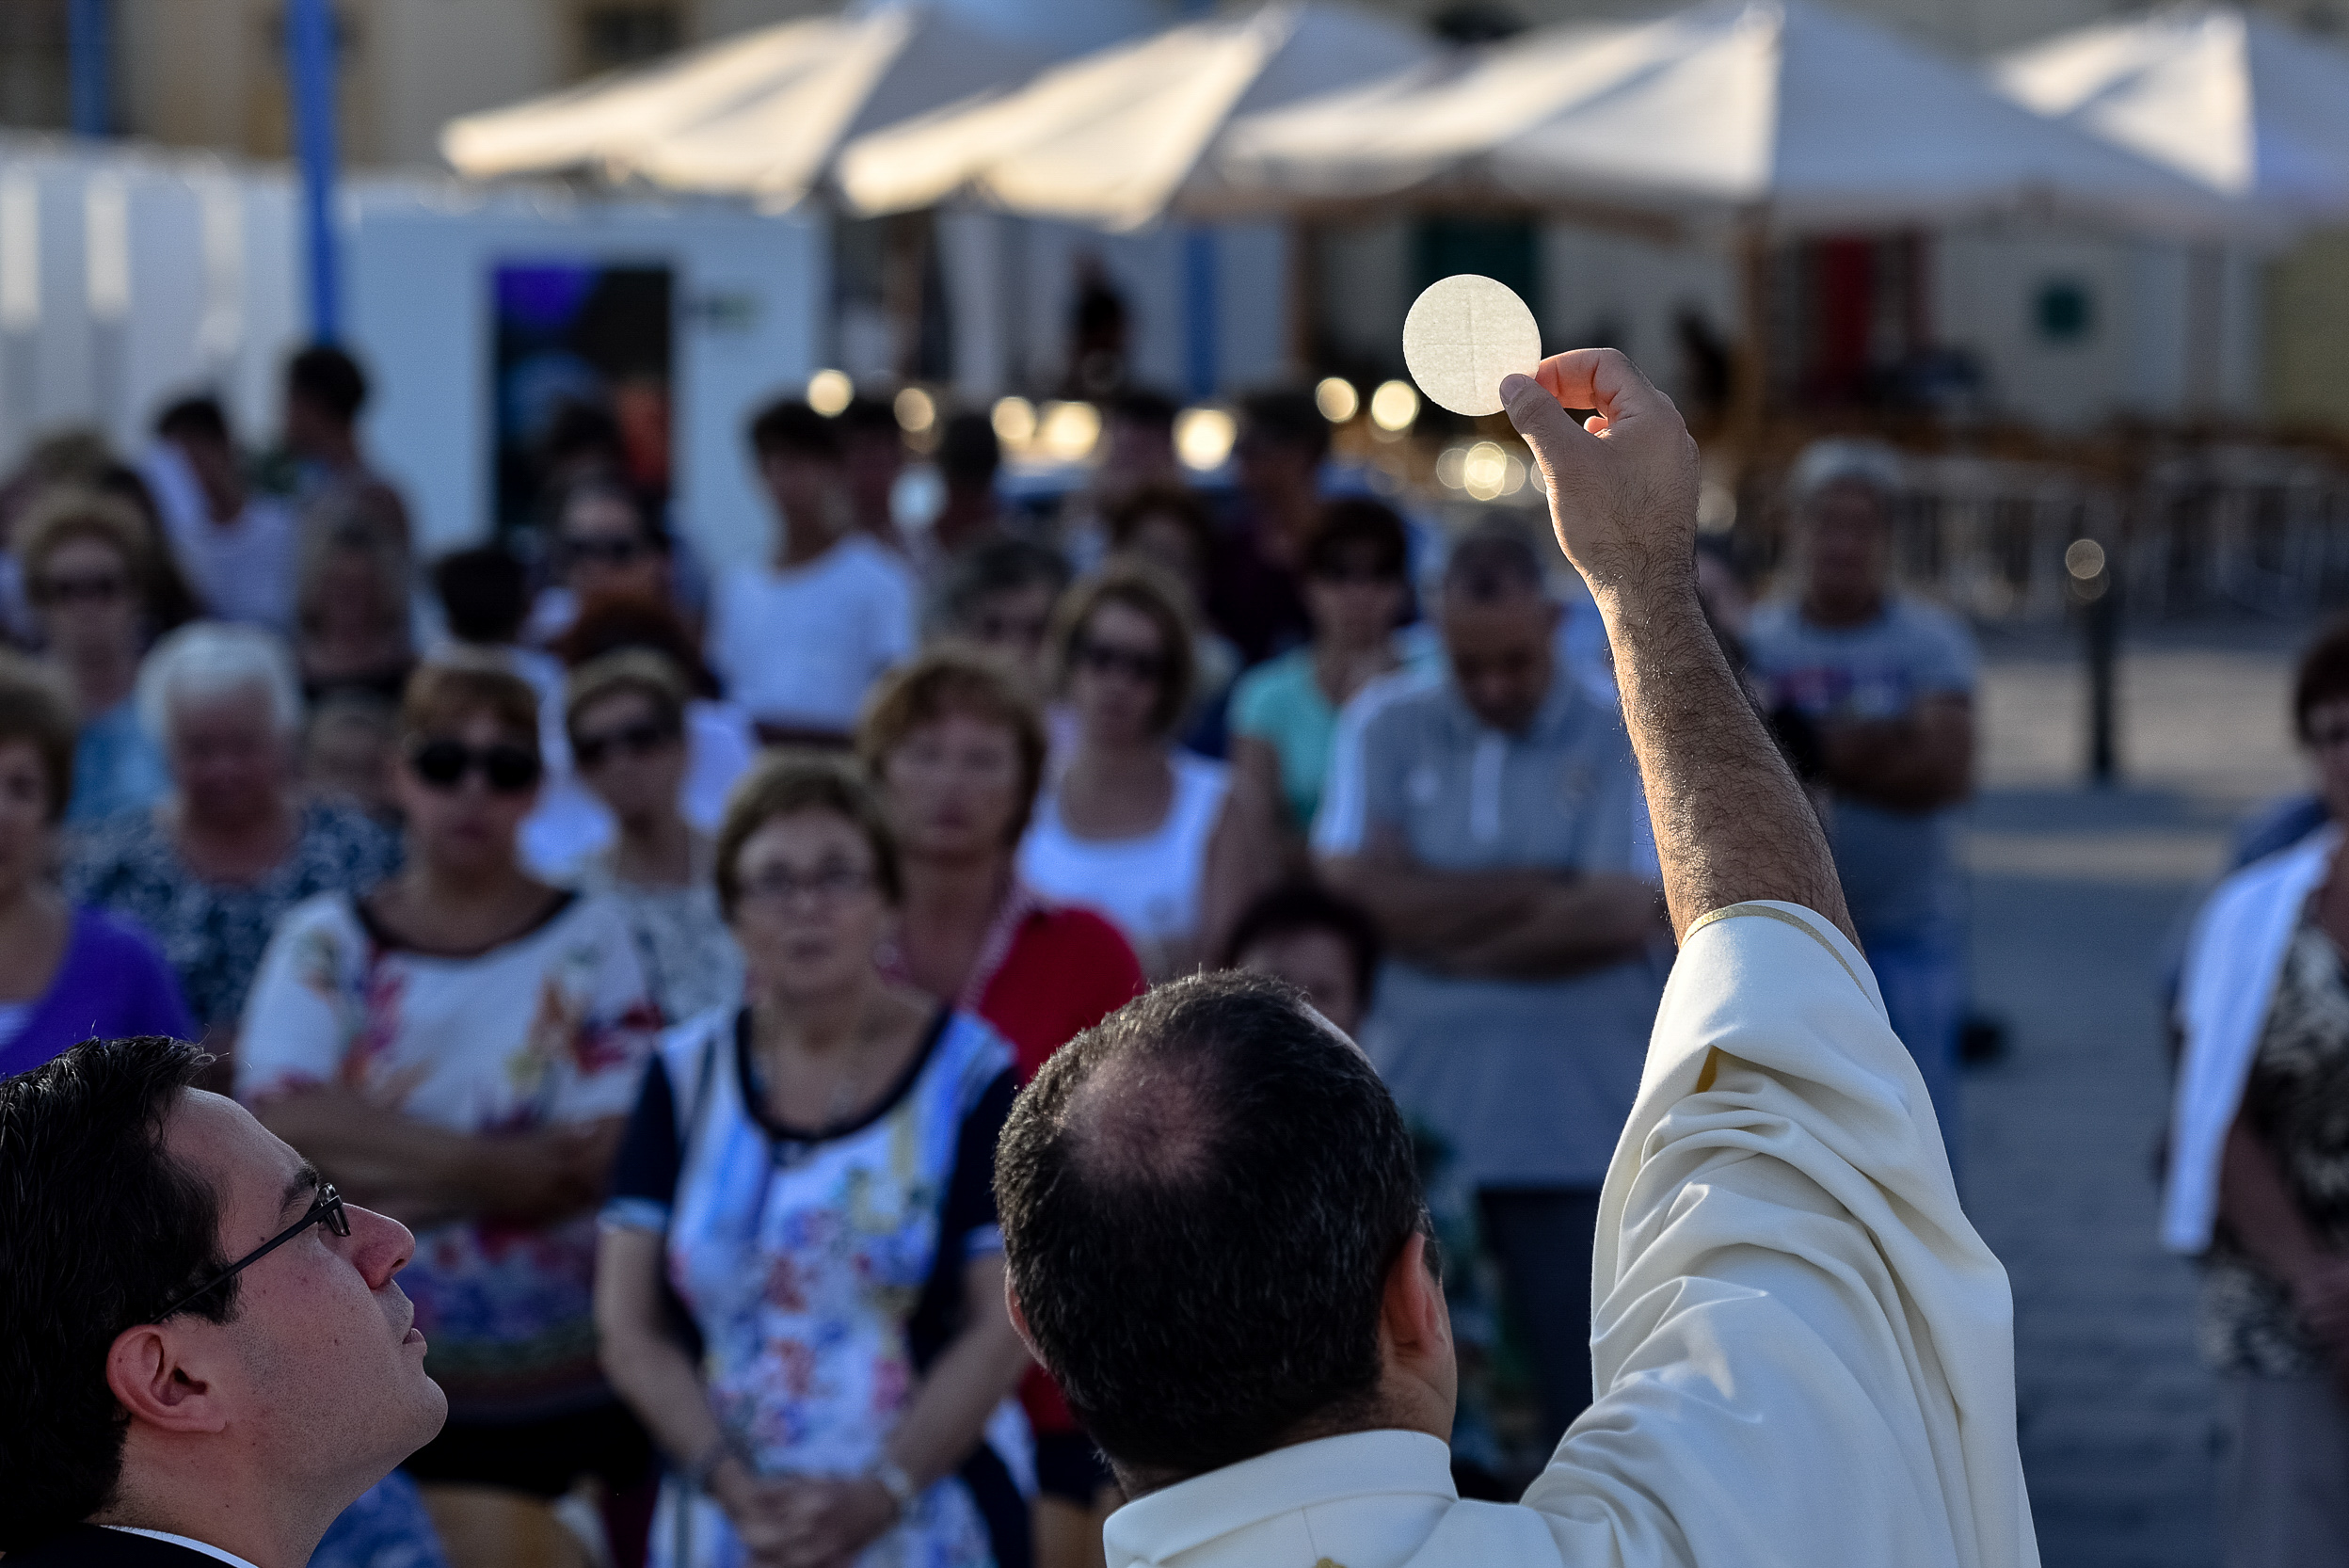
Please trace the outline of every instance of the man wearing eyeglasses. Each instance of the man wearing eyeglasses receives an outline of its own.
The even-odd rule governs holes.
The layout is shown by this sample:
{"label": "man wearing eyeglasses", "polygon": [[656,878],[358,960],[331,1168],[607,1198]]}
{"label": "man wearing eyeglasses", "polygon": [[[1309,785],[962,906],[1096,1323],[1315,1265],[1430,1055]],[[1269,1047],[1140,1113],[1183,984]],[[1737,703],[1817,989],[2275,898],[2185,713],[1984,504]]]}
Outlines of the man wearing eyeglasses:
{"label": "man wearing eyeglasses", "polygon": [[441,1428],[446,1400],[423,1369],[424,1343],[394,1276],[411,1256],[414,1238],[394,1220],[344,1203],[312,1167],[232,1100],[189,1087],[208,1058],[187,1044],[152,1037],[82,1044],[33,1071],[0,1081],[0,1548],[9,1567],[207,1568],[204,1558],[246,1568],[301,1568],[336,1515]]}

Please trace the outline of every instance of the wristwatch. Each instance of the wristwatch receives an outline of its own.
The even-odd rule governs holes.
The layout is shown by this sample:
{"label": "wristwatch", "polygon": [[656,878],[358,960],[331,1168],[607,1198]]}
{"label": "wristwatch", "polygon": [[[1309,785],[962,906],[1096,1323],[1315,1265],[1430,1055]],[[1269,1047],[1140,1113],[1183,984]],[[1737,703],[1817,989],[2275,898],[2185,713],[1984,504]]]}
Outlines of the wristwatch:
{"label": "wristwatch", "polygon": [[890,1496],[901,1518],[909,1515],[919,1496],[919,1490],[903,1468],[890,1458],[883,1456],[869,1474]]}

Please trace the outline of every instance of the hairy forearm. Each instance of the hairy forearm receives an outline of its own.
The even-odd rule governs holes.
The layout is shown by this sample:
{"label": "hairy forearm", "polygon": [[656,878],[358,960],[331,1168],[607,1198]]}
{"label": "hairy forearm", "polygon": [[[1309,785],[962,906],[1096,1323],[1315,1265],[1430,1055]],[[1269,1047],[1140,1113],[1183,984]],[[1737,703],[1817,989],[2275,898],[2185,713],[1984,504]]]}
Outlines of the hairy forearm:
{"label": "hairy forearm", "polygon": [[1613,647],[1624,712],[1654,822],[1668,908],[1676,936],[1711,910],[1755,900],[1783,901],[1814,910],[1857,941],[1818,817],[1727,664],[1703,616],[1689,575],[1660,574],[1602,585],[1596,595]]}

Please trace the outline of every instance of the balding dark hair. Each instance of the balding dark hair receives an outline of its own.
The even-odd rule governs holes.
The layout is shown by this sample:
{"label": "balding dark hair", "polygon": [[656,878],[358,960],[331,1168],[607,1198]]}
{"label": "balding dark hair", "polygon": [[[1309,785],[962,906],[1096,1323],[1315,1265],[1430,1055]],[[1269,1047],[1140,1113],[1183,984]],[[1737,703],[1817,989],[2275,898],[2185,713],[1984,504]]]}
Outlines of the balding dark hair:
{"label": "balding dark hair", "polygon": [[1411,1140],[1393,1099],[1364,1054],[1312,1011],[1297,989],[1261,975],[1226,972],[1176,980],[1135,1000],[1057,1052],[1016,1103],[998,1151],[997,1186],[1011,1280],[1036,1348],[1089,1434],[1122,1470],[1174,1480],[1230,1464],[1304,1437],[1366,1424],[1376,1414],[1382,1372],[1378,1330],[1387,1275],[1410,1239],[1429,1229]]}

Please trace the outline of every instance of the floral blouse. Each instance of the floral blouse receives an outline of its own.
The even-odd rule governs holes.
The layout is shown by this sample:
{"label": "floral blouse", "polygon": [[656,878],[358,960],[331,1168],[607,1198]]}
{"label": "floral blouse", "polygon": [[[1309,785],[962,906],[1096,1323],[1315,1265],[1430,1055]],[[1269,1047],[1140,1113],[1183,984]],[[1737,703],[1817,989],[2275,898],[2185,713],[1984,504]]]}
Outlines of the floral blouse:
{"label": "floral blouse", "polygon": [[152,808],[122,813],[72,834],[64,872],[65,890],[72,903],[99,908],[134,922],[153,937],[177,974],[191,1011],[203,1028],[234,1024],[243,1010],[248,989],[277,923],[295,905],[326,892],[363,893],[397,870],[402,858],[399,836],[357,810],[316,802],[303,808],[292,852],[265,875],[251,884],[209,883],[189,867]]}
{"label": "floral blouse", "polygon": [[[2312,903],[2289,948],[2245,1090],[2244,1112],[2274,1155],[2295,1204],[2319,1240],[2338,1249],[2349,1246],[2349,980],[2341,952],[2314,919]],[[2229,1239],[2222,1228],[2204,1262],[2199,1329],[2206,1358],[2221,1372],[2270,1377],[2325,1376],[2327,1362],[2300,1325],[2287,1290]]]}
{"label": "floral blouse", "polygon": [[[618,1160],[606,1224],[663,1234],[669,1282],[703,1341],[701,1364],[712,1410],[746,1463],[762,1475],[862,1476],[872,1467],[928,1366],[960,1328],[965,1264],[1001,1248],[992,1187],[994,1149],[1016,1088],[1010,1048],[979,1018],[942,1010],[919,1053],[878,1107],[851,1123],[800,1130],[772,1121],[759,1088],[744,1015],[710,1015],[669,1032],[650,1070]],[[992,1528],[1007,1510],[1024,1510],[1011,1478],[1025,1447],[1015,1406],[1007,1401],[990,1433],[958,1473],[932,1485],[898,1525],[857,1558],[860,1568],[977,1568],[995,1560]],[[652,1534],[654,1568],[742,1568],[748,1559],[719,1509],[670,1480]]]}
{"label": "floral blouse", "polygon": [[[535,928],[476,955],[448,956],[408,949],[376,924],[351,896],[331,893],[296,907],[279,929],[255,980],[235,1063],[237,1097],[252,1104],[310,1085],[342,1082],[410,1117],[465,1134],[488,1136],[625,1116],[659,1031],[625,915],[608,901],[568,894]],[[425,1368],[448,1393],[453,1421],[536,1419],[610,1400],[598,1363],[590,1298],[597,1229],[592,1212],[536,1227],[472,1218],[420,1229],[413,1262],[399,1275],[428,1341]]]}

